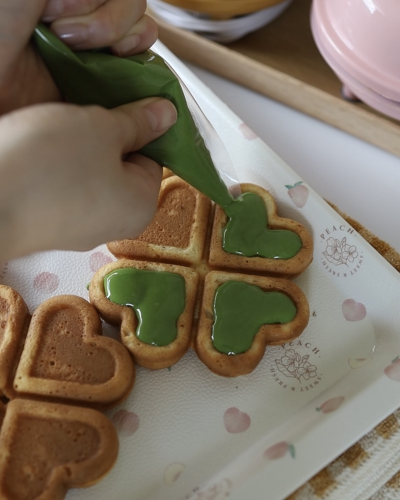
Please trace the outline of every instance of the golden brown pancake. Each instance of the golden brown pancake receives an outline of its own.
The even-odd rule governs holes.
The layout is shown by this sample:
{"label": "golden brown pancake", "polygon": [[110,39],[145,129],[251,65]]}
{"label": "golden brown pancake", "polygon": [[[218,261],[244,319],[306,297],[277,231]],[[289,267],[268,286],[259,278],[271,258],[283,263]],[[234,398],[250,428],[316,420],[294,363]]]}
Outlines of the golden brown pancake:
{"label": "golden brown pancake", "polygon": [[[133,309],[126,305],[122,314],[121,307],[113,304],[105,297],[103,279],[109,270],[128,265],[139,268],[150,263],[156,269],[164,270],[166,263],[179,263],[181,267],[191,268],[198,273],[197,298],[194,310],[193,332],[194,348],[202,361],[214,372],[226,376],[236,376],[252,371],[262,359],[266,345],[284,343],[300,335],[308,323],[309,309],[307,301],[301,290],[288,280],[303,272],[312,261],[313,245],[311,236],[304,226],[295,221],[278,216],[275,202],[270,194],[260,187],[249,184],[242,185],[242,192],[254,192],[264,201],[268,215],[268,229],[289,229],[299,236],[303,246],[295,257],[288,259],[271,259],[259,257],[246,257],[225,252],[222,247],[222,235],[227,219],[223,209],[216,207],[214,216],[210,201],[176,176],[170,176],[163,179],[157,212],[151,226],[138,238],[112,242],[107,246],[115,256],[124,259],[100,269],[96,274],[90,288],[90,299],[105,320],[114,323],[123,323],[123,314],[130,315],[129,335],[134,345],[138,343],[132,332],[136,321]],[[218,280],[232,280],[256,283],[263,291],[274,287],[289,296],[297,308],[296,318],[284,325],[263,325],[257,335],[250,351],[239,355],[217,354],[211,342],[212,307]],[[165,366],[161,363],[151,360],[150,351],[157,360],[158,346],[150,346],[145,350],[150,354],[144,365],[155,368]],[[128,347],[137,361],[141,364],[134,352]],[[119,312],[110,313],[114,309]]]}
{"label": "golden brown pancake", "polygon": [[23,346],[28,328],[30,317],[28,308],[22,297],[16,291],[9,287],[4,285],[0,285],[0,395],[9,398],[14,397],[13,382],[14,374]]}
{"label": "golden brown pancake", "polygon": [[[189,268],[171,264],[155,263],[123,259],[103,266],[92,278],[89,289],[91,303],[97,308],[103,318],[111,324],[120,325],[121,340],[130,353],[136,363],[150,369],[158,369],[170,367],[180,359],[191,346],[192,336],[192,326],[197,292],[198,274]],[[171,343],[165,346],[155,346],[142,342],[135,334],[138,322],[136,314],[130,306],[122,306],[112,302],[106,298],[104,288],[104,277],[114,270],[128,268],[167,272],[181,275],[185,282],[186,301],[184,310],[177,320],[177,332],[176,339]]]}
{"label": "golden brown pancake", "polygon": [[16,399],[7,404],[0,432],[0,499],[5,500],[62,500],[69,488],[89,486],[99,481],[114,465],[118,452],[118,437],[112,424],[102,413],[93,409],[53,403]]}
{"label": "golden brown pancake", "polygon": [[[309,318],[309,307],[307,299],[299,287],[289,280],[259,276],[255,276],[217,271],[213,271],[206,275],[197,333],[194,344],[194,349],[201,360],[210,370],[219,375],[231,377],[247,374],[254,370],[263,357],[267,345],[277,345],[289,342],[300,335],[307,326]],[[224,283],[233,280],[255,285],[265,292],[279,292],[288,296],[296,306],[297,314],[290,322],[282,324],[264,324],[258,331],[250,349],[243,353],[234,355],[227,355],[220,352],[214,347],[210,333],[214,322],[214,299],[217,288]]]}
{"label": "golden brown pancake", "polygon": [[130,392],[134,384],[135,374],[133,363],[126,349],[114,339],[102,336],[101,321],[94,307],[83,298],[70,295],[61,295],[46,300],[36,309],[32,317],[21,358],[17,368],[14,383],[14,391],[19,396],[41,398],[51,401],[72,402],[100,408],[108,408],[121,402]]}
{"label": "golden brown pancake", "polygon": [[221,269],[242,270],[247,273],[255,273],[269,276],[287,278],[291,279],[299,275],[311,264],[313,257],[313,243],[311,235],[303,225],[293,220],[278,216],[276,203],[270,193],[258,186],[250,184],[241,184],[242,193],[251,192],[257,194],[264,202],[267,210],[268,218],[268,228],[289,230],[297,234],[300,238],[302,242],[302,248],[295,256],[289,259],[276,259],[260,257],[245,257],[238,255],[225,252],[222,247],[223,231],[228,219],[225,213],[221,207],[216,206],[210,245],[209,265],[214,268]]}

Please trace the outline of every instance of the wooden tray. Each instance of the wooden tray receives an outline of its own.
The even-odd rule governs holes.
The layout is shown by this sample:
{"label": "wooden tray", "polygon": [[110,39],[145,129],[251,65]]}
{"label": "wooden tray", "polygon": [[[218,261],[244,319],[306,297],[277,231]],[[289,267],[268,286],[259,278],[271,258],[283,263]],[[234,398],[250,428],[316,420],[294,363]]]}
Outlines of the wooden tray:
{"label": "wooden tray", "polygon": [[278,18],[270,24],[227,46],[223,46],[190,32],[173,27],[158,19],[160,40],[179,57],[244,86],[310,115],[396,155],[400,156],[400,122],[386,117],[361,103],[346,102],[341,96],[341,84],[320,54],[313,40],[309,23],[311,0],[294,0],[290,7]]}

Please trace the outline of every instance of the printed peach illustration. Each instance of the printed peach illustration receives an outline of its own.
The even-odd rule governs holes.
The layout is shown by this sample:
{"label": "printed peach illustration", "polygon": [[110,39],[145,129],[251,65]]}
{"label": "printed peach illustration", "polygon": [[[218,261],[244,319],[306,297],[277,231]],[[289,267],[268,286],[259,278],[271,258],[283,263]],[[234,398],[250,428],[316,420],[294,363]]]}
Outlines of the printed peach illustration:
{"label": "printed peach illustration", "polygon": [[254,140],[258,138],[257,134],[247,125],[248,124],[243,123],[239,126],[239,130],[245,139],[250,140]]}
{"label": "printed peach illustration", "polygon": [[400,380],[400,358],[399,356],[394,359],[390,365],[386,367],[384,371],[385,375],[389,377],[392,380],[399,382]]}
{"label": "printed peach illustration", "polygon": [[33,284],[33,288],[42,292],[51,293],[55,292],[57,290],[59,283],[59,277],[53,273],[47,272],[42,272],[35,277]]}
{"label": "printed peach illustration", "polygon": [[133,435],[139,427],[140,421],[138,416],[136,413],[125,410],[120,410],[114,414],[111,419],[117,430],[120,435],[127,436]]}
{"label": "printed peach illustration", "polygon": [[170,485],[171,485],[177,481],[179,477],[185,469],[185,465],[182,463],[176,462],[167,466],[164,472],[164,480],[165,484]]}
{"label": "printed peach illustration", "polygon": [[293,185],[285,185],[286,188],[288,188],[288,194],[296,207],[301,208],[306,204],[309,195],[309,191],[307,187],[303,185],[302,181],[298,181]]}
{"label": "printed peach illustration", "polygon": [[226,430],[230,433],[240,433],[245,431],[250,427],[251,421],[250,416],[246,413],[241,411],[235,407],[231,407],[225,411],[223,419]]}
{"label": "printed peach illustration", "polygon": [[343,402],[345,398],[343,397],[334,397],[324,402],[321,406],[316,408],[316,411],[318,411],[324,414],[326,414],[332,412],[336,410],[340,407]]}
{"label": "printed peach illustration", "polygon": [[359,321],[365,318],[367,312],[365,306],[361,303],[357,302],[353,299],[348,299],[343,302],[342,306],[342,310],[344,318],[348,321]]}
{"label": "printed peach illustration", "polygon": [[92,272],[95,272],[103,266],[111,262],[113,262],[112,261],[111,257],[100,251],[99,251],[92,253],[89,259],[89,265]]}
{"label": "printed peach illustration", "polygon": [[289,451],[290,456],[295,459],[295,448],[292,444],[282,441],[273,445],[264,451],[263,455],[264,459],[270,460],[274,460],[284,457]]}
{"label": "printed peach illustration", "polygon": [[233,487],[231,479],[223,479],[218,482],[204,489],[198,490],[194,496],[190,496],[190,500],[224,500],[229,497]]}
{"label": "printed peach illustration", "polygon": [[348,361],[349,366],[353,369],[357,369],[363,366],[368,363],[372,360],[372,357],[361,358],[351,357],[353,358],[349,358]]}

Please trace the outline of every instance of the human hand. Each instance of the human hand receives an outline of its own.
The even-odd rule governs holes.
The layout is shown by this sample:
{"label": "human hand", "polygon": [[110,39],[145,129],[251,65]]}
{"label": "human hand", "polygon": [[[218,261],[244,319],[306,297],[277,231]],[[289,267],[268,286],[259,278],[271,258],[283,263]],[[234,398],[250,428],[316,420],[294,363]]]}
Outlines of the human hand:
{"label": "human hand", "polygon": [[146,6],[146,0],[1,0],[0,5],[0,115],[15,109],[32,104],[60,100],[59,92],[46,67],[30,42],[31,36],[39,20],[43,20],[49,23],[52,30],[70,47],[77,50],[98,48],[110,46],[116,55],[126,56],[142,52],[151,46],[157,38],[157,27],[155,21],[144,14]]}
{"label": "human hand", "polygon": [[163,169],[153,161],[132,151],[136,151],[165,132],[176,120],[176,110],[169,101],[158,98],[150,98],[120,107],[110,111],[96,106],[85,107],[63,104],[46,104],[33,106],[7,114],[0,119],[0,175],[3,180],[0,184],[0,232],[2,243],[0,247],[0,260],[18,257],[32,252],[51,249],[88,250],[104,242],[139,235],[150,222],[155,213]]}

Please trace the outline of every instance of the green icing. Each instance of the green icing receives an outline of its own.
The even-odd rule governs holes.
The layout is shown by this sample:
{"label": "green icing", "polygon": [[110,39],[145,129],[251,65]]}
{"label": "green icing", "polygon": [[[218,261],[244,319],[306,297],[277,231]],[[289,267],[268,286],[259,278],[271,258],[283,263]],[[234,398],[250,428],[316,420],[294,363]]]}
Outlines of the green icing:
{"label": "green icing", "polygon": [[135,334],[144,343],[156,346],[164,346],[173,342],[177,336],[177,322],[179,317],[185,309],[185,282],[182,276],[172,273],[147,270],[140,270],[133,268],[124,268],[113,271],[105,276],[104,281],[105,295],[111,301],[119,305],[132,307],[136,313],[138,324]]}
{"label": "green icing", "polygon": [[251,347],[255,336],[262,325],[267,324],[283,324],[291,321],[296,315],[297,311],[296,307],[290,298],[281,292],[265,292],[258,287],[244,282],[234,281],[229,281],[218,287],[214,300],[214,322],[212,330],[212,341],[215,349],[224,354],[233,355],[245,352]]}
{"label": "green icing", "polygon": [[267,228],[268,222],[268,217],[265,205],[262,199],[257,195],[253,193],[245,193],[224,209],[229,219],[223,233],[223,249],[227,252],[251,257],[258,256],[266,258],[281,259],[289,259],[295,256],[299,252],[302,247],[302,242],[300,237],[294,232],[287,230],[271,230]]}
{"label": "green icing", "polygon": [[178,79],[165,63],[161,57],[150,51],[137,55],[125,58],[114,56],[108,50],[73,52],[48,29],[41,24],[35,31],[34,40],[38,50],[62,94],[67,101],[83,105],[97,104],[107,108],[111,108],[148,97],[159,96],[171,100],[178,110],[177,123],[162,136],[144,147],[140,152],[162,165],[168,167],[176,174],[221,206],[227,206],[233,199],[214,166],[209,152],[193,120]]}

